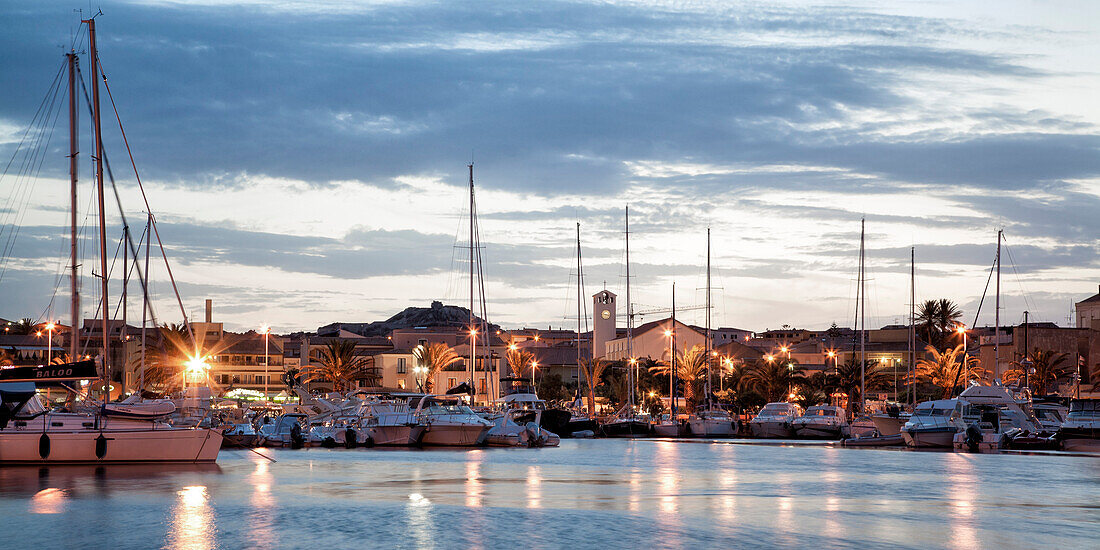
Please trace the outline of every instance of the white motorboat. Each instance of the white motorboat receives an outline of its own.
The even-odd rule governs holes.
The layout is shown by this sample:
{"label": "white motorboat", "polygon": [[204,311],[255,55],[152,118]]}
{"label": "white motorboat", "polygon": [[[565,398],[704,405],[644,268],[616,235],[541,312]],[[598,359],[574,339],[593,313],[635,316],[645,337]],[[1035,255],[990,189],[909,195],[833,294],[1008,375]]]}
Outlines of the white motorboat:
{"label": "white motorboat", "polygon": [[410,400],[410,408],[415,403],[416,408],[414,415],[423,430],[412,444],[419,445],[462,446],[473,446],[483,444],[485,436],[493,424],[473,412],[459,397],[434,395],[428,395]]}
{"label": "white motorboat", "polygon": [[286,413],[279,416],[273,421],[268,417],[264,417],[264,423],[260,425],[258,441],[260,445],[271,447],[280,447],[301,448],[308,442],[306,426],[308,419],[307,415],[300,413]]}
{"label": "white motorboat", "polygon": [[958,429],[953,438],[954,449],[977,451],[1001,449],[1015,436],[1025,432],[1041,432],[1043,428],[1030,412],[1030,399],[1027,395],[1016,396],[1008,388],[999,385],[989,386],[974,385],[967,388],[959,395],[952,418]]}
{"label": "white motorboat", "polygon": [[521,409],[508,409],[488,420],[494,423],[485,435],[485,444],[492,446],[523,447],[543,447],[548,446],[555,447],[560,444],[560,437],[539,426],[538,419],[527,421],[527,412]]}
{"label": "white motorboat", "polygon": [[825,439],[841,439],[849,435],[849,426],[844,409],[840,407],[831,405],[817,405],[809,407],[803,415],[795,420],[791,424],[796,436],[800,438]]}
{"label": "white motorboat", "polygon": [[216,461],[222,440],[221,434],[215,430],[199,428],[177,428],[154,418],[133,418],[103,414],[103,408],[94,413],[60,412],[49,410],[37,397],[35,384],[30,382],[0,383],[0,464],[89,464],[112,463],[199,463]]}
{"label": "white motorboat", "polygon": [[1039,403],[1032,403],[1031,408],[1031,412],[1042,427],[1044,432],[1053,433],[1058,431],[1065,422],[1068,416],[1069,408],[1058,403],[1043,402]]}
{"label": "white motorboat", "polygon": [[769,403],[748,423],[753,436],[763,438],[788,438],[793,437],[792,422],[802,415],[802,410],[797,404],[784,402]]}
{"label": "white motorboat", "polygon": [[243,422],[225,426],[222,428],[223,439],[222,448],[249,448],[257,446],[258,433],[250,423]]}
{"label": "white motorboat", "polygon": [[927,401],[918,404],[909,420],[902,426],[901,433],[907,446],[917,448],[952,448],[955,435],[958,431],[958,427],[951,418],[955,411],[957,399]]}
{"label": "white motorboat", "polygon": [[420,424],[410,408],[407,402],[388,399],[368,399],[361,407],[361,420],[360,424],[373,441],[373,445],[396,446],[405,446],[418,442],[425,427]]}
{"label": "white motorboat", "polygon": [[904,412],[896,408],[891,411],[886,413],[870,415],[870,418],[879,434],[883,436],[887,436],[900,434],[905,423],[909,421],[911,417],[910,413]]}
{"label": "white motorboat", "polygon": [[1056,434],[1056,438],[1061,444],[1063,449],[1067,451],[1088,452],[1100,452],[1100,399],[1076,399],[1071,401],[1067,418]]}
{"label": "white motorboat", "polygon": [[714,408],[700,411],[688,418],[688,427],[692,436],[712,438],[721,437],[734,437],[738,433],[737,420],[729,412],[722,409]]}

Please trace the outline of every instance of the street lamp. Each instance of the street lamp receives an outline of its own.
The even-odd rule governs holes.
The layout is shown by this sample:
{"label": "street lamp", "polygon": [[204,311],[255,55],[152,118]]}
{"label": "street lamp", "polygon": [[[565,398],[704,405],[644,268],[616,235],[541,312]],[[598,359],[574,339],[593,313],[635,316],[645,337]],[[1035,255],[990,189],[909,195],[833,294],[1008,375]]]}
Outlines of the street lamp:
{"label": "street lamp", "polygon": [[416,365],[413,369],[416,380],[417,381],[418,389],[423,394],[423,386],[424,378],[427,372],[427,367],[420,365]]}
{"label": "street lamp", "polygon": [[51,320],[46,326],[48,334],[48,355],[47,364],[52,364],[52,332],[56,326]]}
{"label": "street lamp", "polygon": [[671,414],[670,418],[675,419],[675,412],[676,408],[675,401],[675,351],[673,347],[673,331],[670,329],[666,329],[663,334],[669,338],[670,366],[669,370],[670,388],[670,410]]}
{"label": "street lamp", "polygon": [[264,335],[265,348],[264,363],[265,368],[264,373],[264,398],[268,399],[269,383],[269,338],[270,328],[267,324],[263,324],[260,328],[260,332]]}
{"label": "street lamp", "polygon": [[538,367],[538,363],[536,359],[531,362],[531,379],[532,387],[534,388],[536,383],[535,380],[535,372]]}
{"label": "street lamp", "polygon": [[963,368],[965,368],[968,362],[968,353],[967,330],[965,324],[959,323],[956,327],[956,332],[962,336],[963,340],[964,359],[963,364]]}

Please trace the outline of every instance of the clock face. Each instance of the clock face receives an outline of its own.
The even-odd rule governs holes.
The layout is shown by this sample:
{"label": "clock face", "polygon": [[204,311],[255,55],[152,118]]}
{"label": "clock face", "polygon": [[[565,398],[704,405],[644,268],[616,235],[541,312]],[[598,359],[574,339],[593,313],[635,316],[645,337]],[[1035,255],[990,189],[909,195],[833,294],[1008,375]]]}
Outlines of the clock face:
{"label": "clock face", "polygon": [[609,319],[611,314],[609,310],[603,310],[601,314],[601,316],[605,319]]}

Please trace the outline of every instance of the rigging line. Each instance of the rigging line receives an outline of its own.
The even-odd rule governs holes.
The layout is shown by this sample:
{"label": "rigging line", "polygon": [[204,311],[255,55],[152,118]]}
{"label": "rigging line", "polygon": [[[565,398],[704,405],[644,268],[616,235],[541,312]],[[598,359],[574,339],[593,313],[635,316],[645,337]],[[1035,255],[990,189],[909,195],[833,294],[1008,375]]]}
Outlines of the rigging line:
{"label": "rigging line", "polygon": [[1017,263],[1007,242],[1007,238],[1005,238],[1004,248],[1009,257],[1013,273],[1017,281],[1020,286],[1025,304],[1029,311],[1035,311],[1035,307],[1034,303],[1030,298],[1029,292],[1023,282],[1017,269]]}
{"label": "rigging line", "polygon": [[[172,271],[157,229],[156,217],[152,212],[143,186],[118,112],[104,73],[103,82],[118,122],[121,134],[146,208],[153,231],[156,236],[163,260],[179,305],[184,324],[187,328],[192,342],[197,342],[177,288]],[[103,159],[112,187],[116,202],[124,227],[128,227],[127,221],[113,173],[105,151],[103,151]],[[147,309],[151,320],[154,324],[158,324],[155,312],[148,298],[148,283],[139,266],[137,269],[145,303],[143,308]],[[91,110],[91,102],[81,73],[81,83],[86,101]],[[132,255],[137,258],[137,250],[131,237],[127,239]],[[102,71],[102,62],[97,64]]]}
{"label": "rigging line", "polygon": [[997,262],[995,258],[990,270],[989,275],[975,314],[975,319],[971,327],[976,327],[980,316],[981,309],[988,291],[996,266]]}
{"label": "rigging line", "polygon": [[67,63],[62,63],[59,67],[55,77],[39,105],[34,115],[28,124],[21,138],[4,169],[0,174],[0,181],[7,174],[11,166],[18,154],[39,117],[51,94],[56,93],[55,88],[59,87],[60,79],[64,69]]}
{"label": "rigging line", "polygon": [[[37,148],[26,176],[29,180],[29,185],[24,186],[25,190],[21,205],[18,209],[19,213],[12,230],[9,234],[10,245],[6,245],[3,254],[3,259],[0,263],[0,281],[2,281],[7,269],[9,255],[13,250],[27,212],[26,206],[33,195],[32,191],[37,183],[46,159],[46,151],[49,147],[61,111],[60,104],[56,101],[59,94],[55,91],[49,109],[43,119],[43,133],[47,127],[49,131],[41,148]],[[49,117],[49,112],[53,110],[54,105],[58,106],[57,112],[54,116],[52,125],[48,125]],[[41,138],[35,141],[42,143]],[[33,171],[33,177],[29,174]]]}

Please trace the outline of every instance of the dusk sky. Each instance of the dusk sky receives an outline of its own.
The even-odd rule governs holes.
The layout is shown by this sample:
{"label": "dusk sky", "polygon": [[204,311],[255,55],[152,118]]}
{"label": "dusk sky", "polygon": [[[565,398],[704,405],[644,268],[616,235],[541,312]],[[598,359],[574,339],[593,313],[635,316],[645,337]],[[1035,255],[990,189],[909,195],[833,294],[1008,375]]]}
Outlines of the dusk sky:
{"label": "dusk sky", "polygon": [[[853,325],[860,218],[867,217],[868,327],[908,320],[910,246],[916,246],[916,299],[948,298],[959,302],[970,325],[994,259],[997,229],[1005,230],[1001,322],[1050,321],[1066,326],[1072,303],[1097,293],[1100,266],[1100,2],[679,2],[151,1],[97,3],[100,56],[189,314],[201,317],[204,298],[214,299],[216,319],[239,331],[268,323],[278,332],[384,319],[408,306],[467,303],[465,243],[467,163],[474,161],[490,320],[503,326],[575,326],[574,224],[580,222],[587,292],[624,292],[623,211],[630,204],[632,289],[636,310],[669,307],[675,280],[678,307],[703,304],[707,228],[711,227],[716,325],[761,330],[786,324],[810,329]],[[20,227],[0,277],[0,318],[42,317],[58,285],[52,316],[68,321],[67,261],[68,177],[66,112],[61,112],[37,180],[6,175],[0,182],[0,243]],[[87,2],[0,2],[0,161],[7,164],[59,69]],[[94,316],[91,127],[85,112],[81,124],[84,317]],[[135,235],[142,232],[144,210],[109,101],[104,96],[106,146]],[[162,265],[153,268],[157,312],[162,321],[180,321]],[[117,210],[108,203],[110,250],[122,233]],[[993,322],[992,287],[978,324]],[[701,310],[684,312],[686,321],[703,323]],[[140,319],[140,305],[133,299],[129,317]]]}

